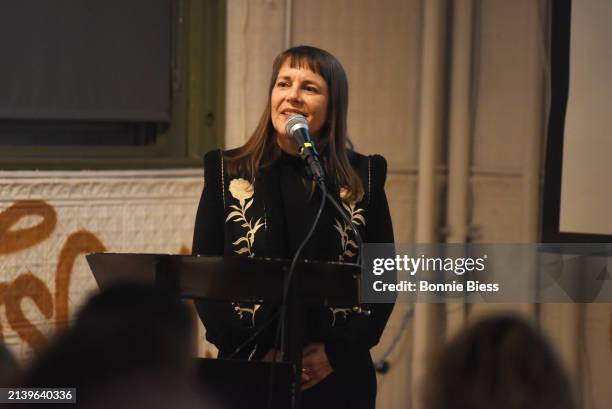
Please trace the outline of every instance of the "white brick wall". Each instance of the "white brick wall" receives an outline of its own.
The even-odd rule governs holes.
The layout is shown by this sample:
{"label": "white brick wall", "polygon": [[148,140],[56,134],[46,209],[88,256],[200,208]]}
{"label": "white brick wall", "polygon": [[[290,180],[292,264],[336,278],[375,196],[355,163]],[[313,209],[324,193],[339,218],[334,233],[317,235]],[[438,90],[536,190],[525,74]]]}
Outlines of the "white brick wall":
{"label": "white brick wall", "polygon": [[[26,359],[56,331],[57,320],[62,318],[61,303],[68,302],[68,316],[72,317],[91,292],[98,289],[84,257],[85,253],[95,249],[97,240],[110,252],[178,253],[190,250],[195,214],[203,185],[202,170],[188,170],[139,171],[53,172],[0,172],[0,294],[0,333],[11,350],[21,360]],[[54,214],[57,224],[45,233],[39,228],[45,220],[52,221]],[[60,290],[62,276],[69,277],[67,293]],[[35,240],[26,248],[10,250],[23,245],[29,234]],[[44,216],[33,215],[34,209],[42,209]],[[70,269],[71,259],[74,263]]]}

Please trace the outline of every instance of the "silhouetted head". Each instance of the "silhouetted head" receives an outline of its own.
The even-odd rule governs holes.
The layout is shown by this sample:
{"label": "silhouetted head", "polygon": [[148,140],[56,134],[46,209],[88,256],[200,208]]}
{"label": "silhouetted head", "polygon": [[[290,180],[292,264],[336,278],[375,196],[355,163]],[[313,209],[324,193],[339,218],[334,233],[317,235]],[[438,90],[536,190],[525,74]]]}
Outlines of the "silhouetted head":
{"label": "silhouetted head", "polygon": [[121,284],[108,289],[92,297],[78,314],[75,324],[55,340],[47,352],[36,362],[24,381],[24,386],[76,387],[80,396],[93,394],[99,386],[128,378],[138,377],[142,374],[177,379],[189,375],[194,356],[193,339],[193,322],[188,309],[182,301],[152,286],[136,284]]}
{"label": "silhouetted head", "polygon": [[12,354],[9,350],[4,344],[0,342],[0,387],[6,387],[11,386],[13,382],[18,374],[18,367],[17,363]]}
{"label": "silhouetted head", "polygon": [[425,409],[570,409],[574,407],[570,383],[563,367],[547,341],[539,332],[523,319],[513,316],[502,316],[483,319],[454,338],[441,353],[427,377],[425,400]]}

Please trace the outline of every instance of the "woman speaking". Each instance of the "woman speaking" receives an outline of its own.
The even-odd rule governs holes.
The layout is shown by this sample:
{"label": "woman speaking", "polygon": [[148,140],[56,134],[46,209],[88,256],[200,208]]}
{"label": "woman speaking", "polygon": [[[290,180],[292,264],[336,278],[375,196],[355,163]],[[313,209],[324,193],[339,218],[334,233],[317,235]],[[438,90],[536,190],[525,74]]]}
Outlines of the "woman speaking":
{"label": "woman speaking", "polygon": [[[208,152],[204,158],[205,184],[196,219],[192,254],[255,257],[292,258],[309,231],[317,214],[322,193],[313,181],[298,153],[298,145],[285,128],[288,118],[297,115],[304,116],[325,172],[327,189],[342,205],[365,243],[393,243],[393,231],[384,186],[386,175],[386,160],[379,155],[365,156],[350,150],[347,134],[348,82],[343,68],[336,58],[324,50],[308,46],[298,46],[284,51],[274,60],[267,103],[258,125],[246,143],[235,150]],[[322,307],[308,311],[304,330],[302,408],[375,408],[376,378],[370,350],[379,340],[392,310],[392,304],[373,304],[368,306],[371,315],[357,314],[348,309]],[[273,305],[226,303],[196,302],[199,314],[206,328],[207,339],[219,348],[219,358],[231,356],[246,359],[267,359],[274,347],[274,331],[264,331],[236,356],[234,352],[270,317]],[[327,202],[311,238],[303,249],[300,258],[319,261],[356,262],[359,251],[358,241],[346,220],[339,215],[336,209]]]}

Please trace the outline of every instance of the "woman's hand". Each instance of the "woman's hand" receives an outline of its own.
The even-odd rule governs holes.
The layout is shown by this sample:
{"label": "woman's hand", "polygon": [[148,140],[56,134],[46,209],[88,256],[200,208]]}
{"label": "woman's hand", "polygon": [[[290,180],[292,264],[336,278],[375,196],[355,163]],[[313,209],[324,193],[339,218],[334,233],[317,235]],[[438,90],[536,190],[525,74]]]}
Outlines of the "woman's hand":
{"label": "woman's hand", "polygon": [[326,354],[324,343],[313,343],[308,345],[303,349],[302,366],[302,383],[301,390],[306,390],[315,385],[331,374],[333,370]]}
{"label": "woman's hand", "polygon": [[[275,349],[270,349],[262,359],[262,361],[267,362],[281,362],[283,361],[283,357],[281,352]],[[306,377],[304,369],[303,368],[301,376],[301,380],[302,384],[306,383],[309,379],[310,378]]]}
{"label": "woman's hand", "polygon": [[265,355],[262,359],[263,362],[281,362],[283,361],[283,357],[281,352],[273,348],[272,347]]}

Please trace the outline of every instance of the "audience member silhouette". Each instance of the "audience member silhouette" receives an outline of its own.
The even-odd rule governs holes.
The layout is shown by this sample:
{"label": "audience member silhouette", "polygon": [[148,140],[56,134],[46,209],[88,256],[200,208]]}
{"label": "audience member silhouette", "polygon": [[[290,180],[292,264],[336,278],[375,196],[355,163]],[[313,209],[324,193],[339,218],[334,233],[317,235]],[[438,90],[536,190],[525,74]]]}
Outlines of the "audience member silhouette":
{"label": "audience member silhouette", "polygon": [[141,406],[134,401],[139,399],[149,407],[168,407],[169,402],[175,402],[174,408],[191,407],[196,395],[193,388],[194,340],[193,336],[194,322],[187,306],[180,300],[155,287],[137,284],[121,284],[110,288],[92,297],[78,315],[74,326],[58,337],[46,353],[33,366],[20,384],[25,387],[77,387],[77,401],[80,407],[116,407]]}
{"label": "audience member silhouette", "polygon": [[562,365],[546,339],[531,325],[521,318],[513,316],[501,316],[484,319],[461,333],[447,345],[434,364],[427,378],[424,408],[431,409],[574,409],[574,404],[570,382]]}
{"label": "audience member silhouette", "polygon": [[9,350],[4,344],[0,342],[0,387],[6,387],[11,386],[14,380],[18,373],[18,366],[13,356]]}

